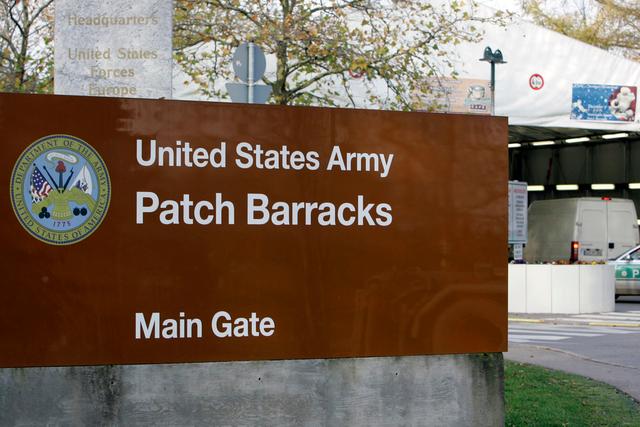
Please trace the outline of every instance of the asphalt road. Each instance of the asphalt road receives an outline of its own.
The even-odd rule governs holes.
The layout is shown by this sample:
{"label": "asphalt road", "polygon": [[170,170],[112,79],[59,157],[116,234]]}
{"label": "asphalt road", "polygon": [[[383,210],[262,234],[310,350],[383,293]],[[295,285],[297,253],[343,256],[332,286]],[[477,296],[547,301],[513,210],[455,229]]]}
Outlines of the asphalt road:
{"label": "asphalt road", "polygon": [[617,300],[616,305],[616,312],[640,311],[640,296],[627,296],[625,297],[621,297]]}
{"label": "asphalt road", "polygon": [[[616,304],[616,314],[604,313],[592,315],[582,315],[564,316],[561,321],[556,322],[546,317],[542,323],[509,322],[509,352],[505,354],[505,358],[516,361],[530,363],[574,373],[612,384],[640,401],[640,326],[640,297],[621,297]],[[591,326],[587,324],[591,321],[602,324],[608,322],[620,324],[626,322],[637,326],[622,327],[618,326]]]}
{"label": "asphalt road", "polygon": [[[560,341],[551,346],[560,349],[584,356],[590,359],[623,365],[640,369],[640,328],[619,328],[601,328],[602,330],[610,332],[594,337],[577,337]],[[616,312],[627,313],[631,316],[629,319],[636,319],[640,324],[640,297],[621,297],[619,302],[616,303]],[[617,333],[612,333],[615,331],[628,331],[636,331],[638,332],[625,334]],[[638,374],[640,382],[640,371]],[[636,311],[639,313],[630,313]]]}

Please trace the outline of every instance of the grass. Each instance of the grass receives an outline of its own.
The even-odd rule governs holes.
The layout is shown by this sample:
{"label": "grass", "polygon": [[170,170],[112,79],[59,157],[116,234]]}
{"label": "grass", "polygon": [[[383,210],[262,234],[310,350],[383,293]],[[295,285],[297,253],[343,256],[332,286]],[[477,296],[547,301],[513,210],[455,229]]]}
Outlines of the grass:
{"label": "grass", "polygon": [[505,361],[505,393],[506,411],[505,426],[640,426],[640,405],[627,395],[608,385],[578,376],[550,370],[536,366]]}

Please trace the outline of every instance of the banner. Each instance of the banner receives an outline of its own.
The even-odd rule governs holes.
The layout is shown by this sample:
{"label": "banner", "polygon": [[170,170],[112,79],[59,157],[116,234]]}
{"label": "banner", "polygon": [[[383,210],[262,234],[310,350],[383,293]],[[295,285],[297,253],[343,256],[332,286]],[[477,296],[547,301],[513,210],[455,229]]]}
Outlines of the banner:
{"label": "banner", "polygon": [[5,367],[419,355],[507,351],[507,155],[507,124],[505,118],[415,113],[64,96],[0,94],[0,120],[4,151],[0,159],[0,185],[2,298],[0,304],[0,366]]}
{"label": "banner", "polygon": [[635,118],[637,89],[635,86],[623,86],[588,84],[573,84],[571,118],[572,120],[595,121],[603,121],[634,122]]}

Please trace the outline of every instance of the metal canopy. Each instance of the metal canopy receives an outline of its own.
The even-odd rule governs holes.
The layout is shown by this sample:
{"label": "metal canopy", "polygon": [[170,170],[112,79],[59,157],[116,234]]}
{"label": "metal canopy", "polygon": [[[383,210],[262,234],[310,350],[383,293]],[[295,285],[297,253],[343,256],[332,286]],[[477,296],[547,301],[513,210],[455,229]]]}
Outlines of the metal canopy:
{"label": "metal canopy", "polygon": [[[550,127],[515,125],[509,125],[509,143],[519,143],[523,144],[540,141],[554,140],[552,141],[562,142],[567,139],[581,137],[589,137],[593,140],[602,140],[600,135],[618,133],[612,130],[590,129]],[[637,139],[640,133],[634,132],[630,132],[626,130],[619,130],[630,135],[627,138]]]}

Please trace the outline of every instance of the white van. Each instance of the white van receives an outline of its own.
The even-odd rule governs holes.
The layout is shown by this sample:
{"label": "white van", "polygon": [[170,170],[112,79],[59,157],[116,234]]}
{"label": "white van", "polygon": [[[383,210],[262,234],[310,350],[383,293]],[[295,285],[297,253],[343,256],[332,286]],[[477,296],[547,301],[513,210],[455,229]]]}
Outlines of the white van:
{"label": "white van", "polygon": [[524,251],[524,259],[528,262],[555,261],[564,260],[572,262],[579,261],[603,261],[614,258],[628,251],[640,243],[636,211],[633,200],[604,198],[577,198],[536,201],[531,204],[528,210],[528,241]]}

